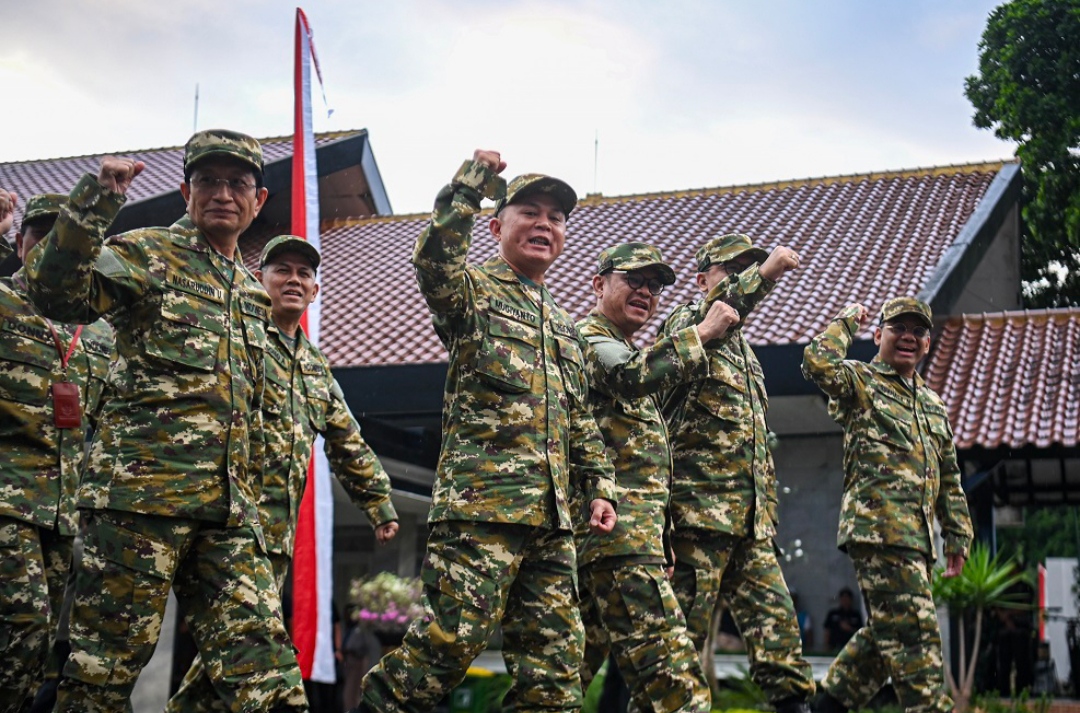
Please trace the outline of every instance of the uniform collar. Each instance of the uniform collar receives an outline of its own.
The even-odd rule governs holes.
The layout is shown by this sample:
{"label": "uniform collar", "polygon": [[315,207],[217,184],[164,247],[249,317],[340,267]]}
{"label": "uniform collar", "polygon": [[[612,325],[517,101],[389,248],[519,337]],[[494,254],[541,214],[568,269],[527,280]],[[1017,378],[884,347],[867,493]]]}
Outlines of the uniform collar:
{"label": "uniform collar", "polygon": [[587,320],[592,320],[598,323],[615,338],[630,347],[636,350],[636,346],[624,336],[620,329],[605,315],[594,308],[586,317]]}
{"label": "uniform collar", "polygon": [[[907,384],[893,366],[886,363],[880,359],[880,355],[875,355],[873,359],[870,363],[870,367],[883,376],[893,379],[901,383]],[[926,384],[920,373],[916,370],[913,375],[913,380],[916,387],[920,388]]]}
{"label": "uniform collar", "polygon": [[483,265],[491,274],[495,278],[505,282],[519,282],[540,289],[545,289],[545,286],[534,281],[516,272],[504,258],[500,255],[496,255],[488,259]]}

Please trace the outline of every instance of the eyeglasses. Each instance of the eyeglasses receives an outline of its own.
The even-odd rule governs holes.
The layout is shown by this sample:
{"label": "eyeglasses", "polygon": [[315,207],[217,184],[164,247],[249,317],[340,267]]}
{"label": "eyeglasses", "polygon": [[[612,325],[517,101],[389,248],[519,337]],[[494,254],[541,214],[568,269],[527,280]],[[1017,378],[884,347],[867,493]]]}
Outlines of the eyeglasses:
{"label": "eyeglasses", "polygon": [[884,326],[898,336],[902,336],[909,332],[917,339],[921,339],[928,336],[930,332],[928,328],[921,326],[909,327],[903,323],[889,323]]}
{"label": "eyeglasses", "polygon": [[201,192],[210,193],[215,193],[223,183],[232,195],[243,195],[248,193],[255,189],[255,184],[248,182],[241,178],[218,178],[202,175],[193,178],[190,183]]}
{"label": "eyeglasses", "polygon": [[648,278],[640,272],[619,270],[612,270],[612,273],[622,274],[628,286],[633,290],[639,289],[643,286],[647,285],[648,290],[652,295],[656,296],[661,294],[665,286],[659,278]]}

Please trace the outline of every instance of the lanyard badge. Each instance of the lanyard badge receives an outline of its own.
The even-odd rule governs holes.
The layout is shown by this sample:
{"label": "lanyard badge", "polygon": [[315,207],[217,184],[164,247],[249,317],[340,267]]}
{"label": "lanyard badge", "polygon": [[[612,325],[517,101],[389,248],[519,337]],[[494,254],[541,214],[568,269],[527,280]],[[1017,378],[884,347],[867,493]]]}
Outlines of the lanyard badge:
{"label": "lanyard badge", "polygon": [[50,320],[46,320],[52,334],[65,375],[65,380],[52,383],[51,389],[55,427],[59,429],[73,429],[81,426],[82,409],[80,402],[80,392],[78,384],[66,380],[67,365],[74,350],[82,331],[82,326],[77,327],[66,353],[63,349],[58,335]]}

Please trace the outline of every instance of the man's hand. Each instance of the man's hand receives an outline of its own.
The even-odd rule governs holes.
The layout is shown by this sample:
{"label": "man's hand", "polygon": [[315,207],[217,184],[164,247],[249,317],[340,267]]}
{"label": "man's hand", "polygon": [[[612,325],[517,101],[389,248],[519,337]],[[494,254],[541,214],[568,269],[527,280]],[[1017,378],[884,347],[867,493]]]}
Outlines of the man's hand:
{"label": "man's hand", "polygon": [[122,195],[126,193],[133,180],[145,167],[144,162],[131,159],[108,156],[103,158],[97,179],[99,184],[104,188]]}
{"label": "man's hand", "polygon": [[502,172],[506,167],[506,162],[502,160],[499,152],[479,149],[474,150],[473,161],[484,165],[497,174]]}
{"label": "man's hand", "polygon": [[781,278],[785,273],[798,268],[801,262],[800,256],[793,250],[784,246],[777,246],[759,268],[761,275],[775,282]]}
{"label": "man's hand", "polygon": [[948,578],[955,577],[960,575],[966,561],[966,557],[961,554],[947,554],[946,568],[941,576]]}
{"label": "man's hand", "polygon": [[696,327],[702,345],[725,335],[730,328],[741,321],[737,311],[726,303],[718,300],[713,303],[702,321]]}
{"label": "man's hand", "polygon": [[14,210],[17,203],[17,195],[13,192],[8,191],[4,189],[0,189],[0,236],[6,235],[12,227],[14,223]]}
{"label": "man's hand", "polygon": [[842,311],[840,316],[844,318],[855,318],[861,331],[868,323],[870,319],[870,314],[868,308],[861,304],[855,303],[850,305]]}
{"label": "man's hand", "polygon": [[611,532],[616,524],[617,518],[616,512],[614,507],[610,501],[599,498],[593,500],[590,505],[591,516],[589,524],[590,531],[594,534],[606,534]]}
{"label": "man's hand", "polygon": [[375,528],[375,535],[377,542],[381,545],[385,545],[396,536],[399,529],[399,524],[396,520],[381,524]]}

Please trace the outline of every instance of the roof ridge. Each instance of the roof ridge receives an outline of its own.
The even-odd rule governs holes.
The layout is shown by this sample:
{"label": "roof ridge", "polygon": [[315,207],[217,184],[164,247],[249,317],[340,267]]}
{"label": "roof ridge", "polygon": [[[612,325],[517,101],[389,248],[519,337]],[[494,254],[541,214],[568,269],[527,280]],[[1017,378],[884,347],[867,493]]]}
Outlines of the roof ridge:
{"label": "roof ridge", "polygon": [[1052,318],[1058,316],[1080,316],[1080,306],[1071,306],[1067,307],[1043,308],[998,311],[994,312],[974,312],[948,316],[948,321],[960,320],[965,321],[985,321],[993,319],[1007,319],[1021,317],[1043,317]]}
{"label": "roof ridge", "polygon": [[867,180],[879,180],[891,178],[905,178],[972,173],[982,170],[999,172],[1004,165],[1020,162],[1015,158],[997,160],[866,172],[779,180],[756,183],[641,193],[615,196],[604,196],[600,194],[588,194],[579,201],[579,205],[589,205],[636,200],[747,192],[840,183],[849,183]]}
{"label": "roof ridge", "polygon": [[[133,149],[117,151],[96,152],[76,155],[6,161],[0,161],[0,165],[12,165],[55,162],[56,161],[82,159],[108,155],[128,155],[183,150],[183,145]],[[357,134],[367,133],[367,129],[351,129],[326,132],[315,132],[315,139],[335,139]],[[270,143],[279,143],[292,138],[292,134],[270,137],[258,138],[259,144]]]}

